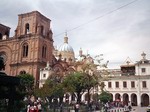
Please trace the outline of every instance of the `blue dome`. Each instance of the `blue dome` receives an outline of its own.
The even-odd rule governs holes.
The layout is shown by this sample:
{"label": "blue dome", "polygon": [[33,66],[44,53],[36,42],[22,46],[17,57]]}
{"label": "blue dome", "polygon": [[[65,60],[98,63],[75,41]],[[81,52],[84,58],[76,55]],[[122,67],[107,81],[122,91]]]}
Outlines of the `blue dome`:
{"label": "blue dome", "polygon": [[67,43],[65,43],[59,47],[58,51],[63,51],[70,52],[74,52],[73,48]]}

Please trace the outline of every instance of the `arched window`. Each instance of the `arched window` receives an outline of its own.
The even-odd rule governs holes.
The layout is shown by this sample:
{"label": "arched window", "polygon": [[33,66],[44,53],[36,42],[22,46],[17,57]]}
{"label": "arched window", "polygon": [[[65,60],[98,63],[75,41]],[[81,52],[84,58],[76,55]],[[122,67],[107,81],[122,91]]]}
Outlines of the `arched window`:
{"label": "arched window", "polygon": [[21,70],[19,74],[26,74],[26,71],[22,70],[22,72]]}
{"label": "arched window", "polygon": [[8,31],[4,33],[6,34],[5,35],[9,36],[9,31]]}
{"label": "arched window", "polygon": [[23,46],[23,57],[27,57],[28,55],[28,44],[26,42]]}
{"label": "arched window", "polygon": [[47,47],[45,46],[43,46],[42,49],[42,58],[46,58]]}
{"label": "arched window", "polygon": [[0,32],[0,40],[2,40],[2,34]]}
{"label": "arched window", "polygon": [[0,52],[0,70],[5,70],[6,63],[7,59],[7,56],[5,52]]}
{"label": "arched window", "polygon": [[41,32],[42,36],[44,33],[44,28],[45,27],[41,26]]}
{"label": "arched window", "polygon": [[25,34],[28,34],[30,30],[30,28],[29,23],[26,23],[25,28]]}
{"label": "arched window", "polygon": [[4,60],[3,57],[0,56],[0,70],[5,70]]}

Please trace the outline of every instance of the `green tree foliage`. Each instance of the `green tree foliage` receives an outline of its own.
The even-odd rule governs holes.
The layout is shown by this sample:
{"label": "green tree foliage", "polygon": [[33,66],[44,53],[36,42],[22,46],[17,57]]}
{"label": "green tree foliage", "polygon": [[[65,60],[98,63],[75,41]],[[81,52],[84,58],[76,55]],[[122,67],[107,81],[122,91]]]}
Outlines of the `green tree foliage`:
{"label": "green tree foliage", "polygon": [[43,98],[43,99],[51,94],[50,91],[50,87],[46,84],[41,88],[35,88],[34,92],[35,96]]}
{"label": "green tree foliage", "polygon": [[65,88],[66,86],[66,91],[72,93],[70,94],[75,94],[77,98],[77,102],[80,103],[82,94],[87,90],[89,89],[89,90],[97,84],[97,80],[95,78],[84,73],[79,72],[76,72],[72,73],[66,76],[66,77],[63,82],[64,86]]}
{"label": "green tree foliage", "polygon": [[102,92],[99,96],[100,101],[104,103],[108,103],[107,102],[112,100],[111,94],[110,93],[106,91],[102,91]]}
{"label": "green tree foliage", "polygon": [[21,75],[16,76],[20,78],[20,82],[19,89],[21,91],[27,95],[32,95],[33,93],[34,83],[34,79],[33,75],[29,74],[19,74]]}
{"label": "green tree foliage", "polygon": [[53,99],[55,99],[59,98],[60,104],[62,103],[64,94],[65,94],[65,92],[62,82],[62,77],[58,76],[60,75],[52,74],[46,81],[42,88],[36,89],[35,88],[35,92],[36,96],[42,97],[43,98],[48,97],[51,103],[52,98]]}

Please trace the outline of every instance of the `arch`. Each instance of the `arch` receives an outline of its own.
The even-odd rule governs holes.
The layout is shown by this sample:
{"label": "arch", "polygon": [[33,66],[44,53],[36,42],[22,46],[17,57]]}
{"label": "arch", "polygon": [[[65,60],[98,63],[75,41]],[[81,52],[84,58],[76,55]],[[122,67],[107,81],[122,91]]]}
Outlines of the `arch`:
{"label": "arch", "polygon": [[131,102],[132,106],[137,106],[137,96],[134,92],[132,95],[131,93]]}
{"label": "arch", "polygon": [[145,93],[141,95],[141,106],[148,106],[149,104],[149,98],[148,94]]}
{"label": "arch", "polygon": [[87,92],[84,96],[85,101],[88,101],[88,94]]}
{"label": "arch", "polygon": [[53,69],[56,74],[63,75],[64,68],[63,67],[61,64],[55,64],[53,67]]}
{"label": "arch", "polygon": [[5,70],[5,67],[3,57],[0,56],[0,71],[3,70]]}
{"label": "arch", "polygon": [[124,105],[128,105],[129,101],[129,95],[126,93],[124,93],[123,96],[123,103]]}
{"label": "arch", "polygon": [[26,72],[27,71],[24,70],[20,71],[19,75],[20,74],[26,74]]}
{"label": "arch", "polygon": [[0,40],[2,40],[3,35],[0,33]]}
{"label": "arch", "polygon": [[121,101],[121,95],[118,93],[116,93],[115,96],[115,101]]}
{"label": "arch", "polygon": [[65,96],[65,102],[68,103],[69,103],[69,96],[71,95],[67,94]]}
{"label": "arch", "polygon": [[68,74],[75,72],[74,68],[69,67],[67,71],[67,75]]}
{"label": "arch", "polygon": [[7,31],[6,30],[5,35],[9,36],[9,31]]}
{"label": "arch", "polygon": [[29,23],[26,23],[25,26],[25,34],[28,34],[30,31],[30,27]]}
{"label": "arch", "polygon": [[113,100],[113,94],[111,93],[109,93],[111,97],[112,101],[111,99],[111,103]]}
{"label": "arch", "polygon": [[1,52],[0,53],[0,64],[1,62],[0,66],[1,70],[5,70],[6,60],[7,62],[7,56],[5,52],[3,51]]}
{"label": "arch", "polygon": [[22,47],[22,53],[23,51],[22,55],[23,57],[27,57],[28,55],[28,48],[29,50],[28,45],[27,43],[24,43]]}
{"label": "arch", "polygon": [[71,101],[75,101],[76,97],[75,93],[74,95],[73,93],[71,96]]}

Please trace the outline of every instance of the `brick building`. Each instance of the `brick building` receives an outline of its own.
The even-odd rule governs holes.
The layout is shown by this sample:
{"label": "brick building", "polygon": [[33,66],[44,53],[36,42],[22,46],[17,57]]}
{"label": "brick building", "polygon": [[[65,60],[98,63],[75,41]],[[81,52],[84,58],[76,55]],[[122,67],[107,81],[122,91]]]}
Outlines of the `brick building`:
{"label": "brick building", "polygon": [[10,28],[4,25],[0,24],[0,57],[3,59],[5,66],[3,70],[8,74],[14,76],[20,74],[27,73],[31,74],[35,77],[36,81],[39,79],[39,72],[40,68],[44,68],[46,65],[47,61],[49,61],[51,65],[52,64],[53,56],[52,54],[53,46],[52,32],[50,28],[50,24],[51,20],[43,15],[37,11],[33,11],[33,12],[26,13],[18,15],[18,24],[13,37],[9,37]]}

